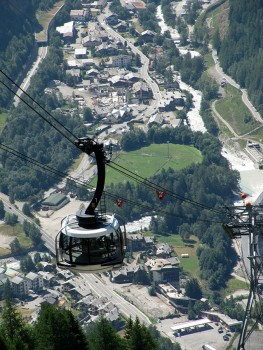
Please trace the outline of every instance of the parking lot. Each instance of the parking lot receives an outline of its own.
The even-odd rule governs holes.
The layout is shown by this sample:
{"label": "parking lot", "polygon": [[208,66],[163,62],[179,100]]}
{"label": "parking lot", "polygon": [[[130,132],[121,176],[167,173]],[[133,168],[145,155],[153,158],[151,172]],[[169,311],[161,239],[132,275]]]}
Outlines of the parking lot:
{"label": "parking lot", "polygon": [[[182,349],[197,350],[201,350],[204,344],[208,344],[212,346],[218,350],[224,350],[228,346],[231,339],[234,335],[232,332],[230,339],[227,341],[223,341],[223,333],[218,333],[218,328],[213,322],[206,328],[200,328],[200,330],[190,330],[189,333],[176,337],[172,332],[171,327],[179,323],[183,322],[187,322],[187,315],[179,318],[175,318],[170,320],[169,319],[161,321],[162,322],[156,325],[159,331],[170,338],[174,342],[178,342],[181,346]],[[237,341],[235,339],[235,344]]]}

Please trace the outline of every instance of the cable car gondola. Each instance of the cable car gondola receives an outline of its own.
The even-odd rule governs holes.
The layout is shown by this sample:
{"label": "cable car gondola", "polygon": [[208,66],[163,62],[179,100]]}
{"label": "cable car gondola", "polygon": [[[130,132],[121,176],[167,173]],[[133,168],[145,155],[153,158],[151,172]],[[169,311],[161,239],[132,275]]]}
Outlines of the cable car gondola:
{"label": "cable car gondola", "polygon": [[97,162],[98,174],[97,185],[93,197],[87,209],[81,208],[76,215],[69,215],[62,220],[61,225],[61,229],[56,238],[56,257],[58,267],[78,272],[89,272],[94,273],[120,267],[122,265],[125,254],[126,244],[126,239],[125,226],[121,224],[121,218],[116,215],[103,214],[96,209],[102,196],[105,180],[105,163],[108,161],[102,144],[98,144],[93,140],[89,138],[82,138],[74,143],[83,151],[89,155],[94,152]]}

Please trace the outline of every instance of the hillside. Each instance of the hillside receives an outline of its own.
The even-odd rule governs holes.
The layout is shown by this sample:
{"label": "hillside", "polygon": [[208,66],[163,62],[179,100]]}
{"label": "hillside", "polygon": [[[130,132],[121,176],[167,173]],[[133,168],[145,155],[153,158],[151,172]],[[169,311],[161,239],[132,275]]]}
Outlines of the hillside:
{"label": "hillside", "polygon": [[4,2],[1,3],[0,22],[0,35],[1,39],[0,44],[0,54],[1,56],[14,36],[18,36],[26,34],[30,31],[33,32],[33,27],[37,25],[37,22],[35,16],[35,7],[34,5],[35,1],[31,0],[23,0],[23,3],[19,0],[13,0]]}
{"label": "hillside", "polygon": [[259,112],[263,113],[263,83],[261,78],[261,74],[263,67],[263,53],[262,49],[263,43],[263,24],[262,20],[263,12],[263,3],[259,0],[252,1],[240,0],[229,0],[229,26],[224,38],[221,38],[221,42],[219,46],[219,58],[223,68],[230,75],[239,83],[241,87],[247,89],[252,101],[258,108]]}

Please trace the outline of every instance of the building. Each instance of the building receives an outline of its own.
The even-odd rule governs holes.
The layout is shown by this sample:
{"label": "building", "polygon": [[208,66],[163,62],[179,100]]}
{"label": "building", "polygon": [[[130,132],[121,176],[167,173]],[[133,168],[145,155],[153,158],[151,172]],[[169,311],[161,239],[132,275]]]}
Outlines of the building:
{"label": "building", "polygon": [[141,33],[141,37],[143,40],[148,42],[153,40],[153,39],[155,35],[155,33],[150,30],[146,30]]}
{"label": "building", "polygon": [[98,36],[89,35],[85,36],[82,40],[82,45],[85,47],[90,48],[100,45],[102,41]]}
{"label": "building", "polygon": [[158,258],[165,258],[170,257],[171,253],[172,253],[172,249],[170,248],[169,244],[165,243],[157,243],[155,247],[155,253]]}
{"label": "building", "polygon": [[56,31],[59,32],[65,43],[69,43],[72,42],[75,36],[75,29],[74,22],[72,21],[68,22],[63,24],[65,25],[58,27],[56,27]]}
{"label": "building", "polygon": [[112,65],[113,67],[126,68],[130,66],[131,66],[132,58],[131,56],[127,55],[119,55],[117,56],[112,58]]}
{"label": "building", "polygon": [[116,14],[112,14],[108,16],[107,16],[105,20],[108,25],[116,25],[119,21],[118,16]]}
{"label": "building", "polygon": [[158,287],[159,291],[169,299],[170,304],[174,306],[177,310],[183,313],[187,313],[190,301],[195,300],[188,297],[184,295],[181,291],[177,289],[169,283],[165,284],[159,284]]}
{"label": "building", "polygon": [[86,58],[87,56],[87,48],[85,47],[83,48],[76,48],[74,54],[75,58],[78,59]]}
{"label": "building", "polygon": [[163,97],[163,99],[159,101],[159,103],[158,108],[160,112],[171,111],[175,110],[176,108],[176,106],[183,106],[184,104],[184,100],[180,92],[176,91],[174,92],[166,92],[166,93]]}
{"label": "building", "polygon": [[159,126],[163,124],[164,120],[163,116],[161,115],[163,114],[158,113],[156,114],[155,114],[150,117],[148,122],[147,125],[152,126],[150,125],[154,125],[154,124]]}
{"label": "building", "polygon": [[38,274],[42,277],[44,286],[49,287],[54,285],[57,284],[56,280],[56,276],[55,276],[51,273],[47,271],[39,271]]}
{"label": "building", "polygon": [[17,296],[21,296],[28,295],[29,291],[29,285],[28,280],[23,278],[19,276],[15,276],[10,280],[11,284],[11,288],[13,293]]}
{"label": "building", "polygon": [[102,56],[106,56],[117,55],[118,54],[118,50],[117,45],[113,44],[108,44],[104,42],[103,43],[99,45],[96,49],[96,53],[102,55]]}
{"label": "building", "polygon": [[43,281],[43,277],[40,275],[33,272],[29,272],[25,277],[26,278],[28,282],[28,286],[29,290],[33,290],[35,292],[43,289],[43,285],[44,285]]}
{"label": "building", "polygon": [[145,264],[148,268],[150,272],[151,279],[154,284],[157,285],[161,283],[169,283],[173,286],[177,288],[179,288],[179,261],[177,258],[177,262],[173,262],[166,259],[149,259]]}
{"label": "building", "polygon": [[121,269],[117,270],[111,270],[110,274],[110,278],[111,282],[116,283],[129,283],[133,282],[133,278],[135,273],[139,270],[139,265],[135,266],[123,266]]}
{"label": "building", "polygon": [[258,143],[256,143],[249,141],[247,143],[246,149],[245,149],[247,153],[254,163],[257,168],[259,169],[263,169],[263,147]]}
{"label": "building", "polygon": [[202,313],[212,321],[215,322],[219,322],[231,331],[235,331],[240,329],[242,325],[242,321],[239,321],[235,319],[233,319],[226,315],[218,312],[213,311],[203,311]]}
{"label": "building", "polygon": [[144,81],[137,81],[133,86],[133,91],[135,95],[135,97],[139,99],[139,101],[147,100],[148,99],[152,98],[152,91]]}
{"label": "building", "polygon": [[175,335],[178,336],[185,334],[192,331],[193,332],[195,332],[199,330],[211,328],[211,325],[209,328],[209,324],[213,322],[207,318],[203,318],[205,319],[194,320],[186,322],[179,323],[171,327],[172,330]]}
{"label": "building", "polygon": [[128,23],[127,23],[123,21],[122,21],[116,25],[115,26],[114,28],[120,32],[126,32],[129,28],[129,27]]}
{"label": "building", "polygon": [[60,193],[56,193],[49,196],[49,197],[42,201],[41,206],[42,204],[42,209],[49,210],[57,210],[61,208],[69,202],[69,198],[64,195],[65,194]]}
{"label": "building", "polygon": [[72,21],[78,21],[85,22],[88,18],[88,11],[84,9],[80,9],[82,10],[71,10],[70,13],[70,17]]}

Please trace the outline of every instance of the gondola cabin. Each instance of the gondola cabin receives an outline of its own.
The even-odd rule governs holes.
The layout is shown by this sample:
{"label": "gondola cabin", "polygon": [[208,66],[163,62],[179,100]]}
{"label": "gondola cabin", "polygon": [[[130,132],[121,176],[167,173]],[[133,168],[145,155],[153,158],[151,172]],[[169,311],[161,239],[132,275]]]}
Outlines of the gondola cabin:
{"label": "gondola cabin", "polygon": [[89,227],[83,227],[79,226],[79,221],[76,215],[69,215],[62,220],[61,225],[61,229],[56,240],[57,262],[58,267],[78,272],[89,272],[93,273],[100,272],[121,267],[124,259],[126,246],[125,247],[126,241],[125,226],[121,227],[117,218],[113,215],[106,215],[104,220],[97,220],[93,223],[89,223]]}
{"label": "gondola cabin", "polygon": [[97,143],[96,141],[88,137],[78,139],[74,144],[81,150],[89,155],[94,152],[97,164],[97,185],[93,197],[86,210],[82,208],[78,211],[76,215],[69,215],[62,220],[61,224],[61,228],[56,238],[56,257],[58,267],[78,272],[89,272],[93,273],[118,268],[122,265],[125,254],[126,242],[125,226],[121,229],[121,218],[117,219],[116,215],[108,215],[99,211],[97,207],[99,203],[104,189],[105,177],[105,165],[109,160],[102,144]]}

